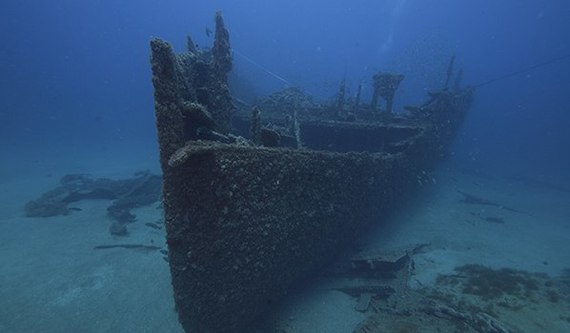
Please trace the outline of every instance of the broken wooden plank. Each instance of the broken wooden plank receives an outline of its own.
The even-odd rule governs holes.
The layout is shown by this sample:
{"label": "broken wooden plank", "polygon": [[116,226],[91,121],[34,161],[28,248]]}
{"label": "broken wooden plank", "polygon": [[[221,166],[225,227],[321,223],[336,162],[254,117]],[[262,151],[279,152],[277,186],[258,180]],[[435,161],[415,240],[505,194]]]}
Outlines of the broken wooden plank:
{"label": "broken wooden plank", "polygon": [[355,307],[355,310],[361,312],[365,312],[369,309],[370,303],[374,294],[370,293],[364,293],[359,296],[359,297],[358,301]]}

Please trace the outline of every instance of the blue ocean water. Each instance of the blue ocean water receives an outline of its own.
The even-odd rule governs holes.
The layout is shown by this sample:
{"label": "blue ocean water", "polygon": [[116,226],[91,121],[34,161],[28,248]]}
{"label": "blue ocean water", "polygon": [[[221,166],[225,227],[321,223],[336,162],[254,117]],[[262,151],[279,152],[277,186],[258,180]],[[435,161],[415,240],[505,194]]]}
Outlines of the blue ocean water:
{"label": "blue ocean water", "polygon": [[[450,56],[456,55],[455,67],[464,69],[464,84],[478,86],[475,102],[454,144],[450,165],[469,174],[514,179],[570,191],[570,2],[563,0],[535,1],[530,0],[476,1],[438,0],[284,1],[147,1],[78,1],[64,0],[42,1],[3,1],[0,7],[0,183],[18,193],[17,198],[25,201],[8,200],[2,218],[14,218],[25,202],[47,190],[57,178],[67,173],[120,174],[142,170],[159,171],[150,65],[149,40],[156,36],[171,42],[178,51],[183,51],[188,33],[201,47],[208,47],[213,42],[214,13],[222,10],[233,48],[234,67],[232,77],[235,97],[248,101],[291,85],[299,87],[317,99],[325,100],[336,96],[340,80],[345,78],[352,94],[361,80],[370,83],[372,75],[381,70],[407,75],[396,96],[396,109],[423,102],[427,92],[442,87]],[[27,331],[22,327],[6,325],[7,331]],[[0,297],[0,305],[14,300]],[[371,91],[364,90],[364,99],[370,98]],[[44,331],[57,332],[57,327],[48,327]]]}
{"label": "blue ocean water", "polygon": [[[371,74],[378,70],[401,72],[406,75],[396,102],[401,104],[422,101],[425,91],[441,85],[449,57],[456,53],[458,66],[465,70],[465,83],[475,84],[567,54],[570,48],[567,36],[569,9],[567,1],[487,1],[471,3],[444,0],[435,2],[394,0],[353,2],[343,1],[249,1],[242,3],[227,1],[174,1],[166,5],[152,1],[126,2],[95,1],[86,3],[71,1],[8,1],[3,3],[0,23],[2,32],[0,98],[2,149],[31,151],[53,146],[91,144],[107,150],[114,146],[155,145],[148,42],[151,36],[163,37],[182,50],[186,34],[191,34],[197,44],[207,46],[213,41],[204,31],[213,28],[213,12],[222,10],[230,30],[235,62],[235,74],[250,83],[258,94],[266,94],[283,87],[284,83],[253,65],[243,56],[318,97],[327,98],[335,93],[340,79],[345,76],[354,92],[359,80],[370,80]],[[568,97],[570,62],[559,62],[479,88],[476,110],[471,114],[456,152],[457,158],[469,166],[499,168],[510,172],[546,174],[568,183]]]}

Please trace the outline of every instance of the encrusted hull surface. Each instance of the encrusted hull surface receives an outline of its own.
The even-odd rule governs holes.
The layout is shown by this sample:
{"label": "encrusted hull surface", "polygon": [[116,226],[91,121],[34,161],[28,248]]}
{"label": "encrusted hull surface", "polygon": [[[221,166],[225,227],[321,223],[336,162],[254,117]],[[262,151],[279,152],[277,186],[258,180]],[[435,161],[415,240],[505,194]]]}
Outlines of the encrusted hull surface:
{"label": "encrusted hull surface", "polygon": [[333,154],[264,148],[234,147],[230,145],[191,143],[181,160],[165,174],[165,201],[170,263],[178,310],[187,330],[193,332],[219,332],[240,331],[301,280],[330,260],[358,231],[383,209],[389,207],[397,198],[407,174],[403,159],[362,154]]}

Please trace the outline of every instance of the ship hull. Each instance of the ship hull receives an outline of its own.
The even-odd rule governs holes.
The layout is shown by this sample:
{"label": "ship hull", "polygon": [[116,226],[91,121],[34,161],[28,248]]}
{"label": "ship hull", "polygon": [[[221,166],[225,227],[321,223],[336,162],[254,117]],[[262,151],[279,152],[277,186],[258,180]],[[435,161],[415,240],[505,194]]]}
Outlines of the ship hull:
{"label": "ship hull", "polygon": [[172,283],[181,323],[188,332],[238,332],[243,331],[304,279],[312,276],[372,224],[382,223],[384,216],[397,207],[401,207],[418,186],[428,181],[429,170],[442,157],[467,107],[466,103],[457,103],[453,109],[443,110],[445,119],[437,126],[426,123],[418,128],[417,134],[406,142],[405,149],[399,153],[336,152],[247,146],[204,141],[191,141],[172,155],[164,172],[164,198]]}
{"label": "ship hull", "polygon": [[[199,50],[188,37],[188,50],[177,55],[167,42],[157,39],[151,40],[151,58],[160,159],[163,175],[163,196],[169,260],[176,307],[179,319],[185,331],[198,333],[249,332],[252,325],[301,282],[313,276],[372,224],[382,223],[389,212],[403,205],[416,187],[430,181],[429,170],[446,155],[448,147],[469,107],[473,91],[456,89],[431,93],[429,100],[420,107],[412,108],[408,117],[397,117],[386,110],[379,112],[376,97],[370,105],[346,103],[343,92],[332,108],[311,103],[298,89],[292,89],[247,112],[236,113],[228,86],[227,76],[232,67],[228,33],[224,26],[221,14],[217,12],[215,39],[212,49]],[[404,76],[382,74],[374,77],[400,79]],[[391,101],[396,88],[392,84],[390,96]],[[386,93],[380,84],[378,93]]]}

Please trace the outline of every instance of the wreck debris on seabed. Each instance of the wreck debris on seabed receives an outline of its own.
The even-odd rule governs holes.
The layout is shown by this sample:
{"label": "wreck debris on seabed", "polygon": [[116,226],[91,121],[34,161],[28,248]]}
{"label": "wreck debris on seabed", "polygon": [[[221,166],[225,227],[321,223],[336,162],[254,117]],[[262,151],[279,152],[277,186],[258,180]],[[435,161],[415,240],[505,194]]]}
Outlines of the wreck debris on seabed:
{"label": "wreck debris on seabed", "polygon": [[[570,304],[570,281],[568,272],[559,277],[551,277],[543,273],[534,273],[508,268],[495,269],[477,264],[470,264],[456,267],[453,273],[438,275],[433,284],[423,285],[416,279],[416,261],[421,260],[420,256],[433,250],[431,244],[414,244],[403,248],[370,250],[347,257],[325,271],[319,282],[319,287],[340,291],[354,298],[354,310],[365,314],[366,318],[354,328],[353,333],[410,332],[429,332],[514,333],[541,331],[567,331],[570,326],[570,318],[567,314],[567,309]],[[287,332],[288,322],[278,323],[275,332]],[[417,287],[409,287],[414,279]]]}
{"label": "wreck debris on seabed", "polygon": [[[290,87],[258,101],[255,107],[235,107],[226,81],[232,66],[229,39],[221,14],[216,13],[215,43],[211,49],[198,49],[188,36],[187,51],[176,54],[170,44],[157,38],[150,41],[156,117],[163,181],[163,193],[169,262],[178,317],[186,332],[244,332],[290,290],[332,261],[344,247],[368,226],[380,220],[418,186],[418,177],[446,155],[448,146],[471,103],[473,90],[456,87],[431,93],[427,102],[419,106],[406,108],[406,114],[392,112],[394,96],[403,76],[397,74],[379,73],[374,76],[374,92],[370,104],[362,103],[360,92],[356,99],[346,98],[346,83],[342,81],[337,99],[326,103],[315,102],[298,88]],[[391,289],[380,286],[361,286],[366,292],[360,295],[359,310],[365,311],[380,291],[390,295]],[[381,98],[386,102],[383,108],[378,105]],[[372,261],[375,268],[380,262]]]}
{"label": "wreck debris on seabed", "polygon": [[113,221],[108,231],[114,236],[124,236],[128,235],[127,225],[136,221],[136,216],[130,211],[135,208],[152,204],[159,201],[162,181],[161,176],[142,171],[136,173],[134,178],[115,180],[104,178],[94,179],[86,174],[69,174],[62,177],[58,186],[39,197],[26,203],[24,209],[27,217],[46,217],[67,215],[73,211],[78,211],[82,209],[74,207],[68,205],[84,200],[112,200],[111,204],[107,209],[107,216]]}
{"label": "wreck debris on seabed", "polygon": [[370,298],[368,317],[354,329],[353,333],[408,332],[461,332],[484,333],[516,333],[542,331],[567,331],[570,327],[570,316],[566,315],[570,301],[570,284],[567,276],[553,278],[547,275],[506,268],[496,269],[474,264],[455,267],[455,274],[439,275],[434,285],[415,289],[408,288],[407,280],[414,278],[413,259],[408,262],[408,270],[400,269],[404,272],[394,276],[396,281],[385,281],[384,284],[399,285],[388,298],[374,295]]}

